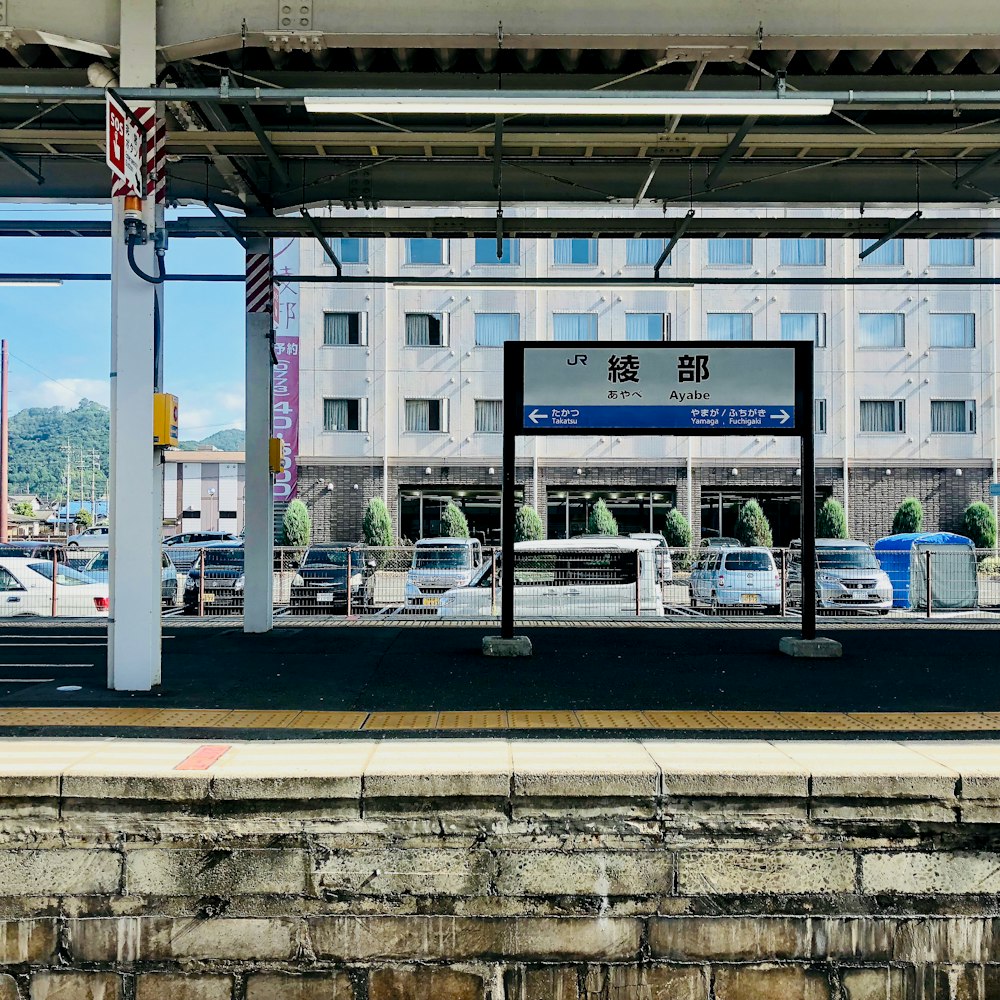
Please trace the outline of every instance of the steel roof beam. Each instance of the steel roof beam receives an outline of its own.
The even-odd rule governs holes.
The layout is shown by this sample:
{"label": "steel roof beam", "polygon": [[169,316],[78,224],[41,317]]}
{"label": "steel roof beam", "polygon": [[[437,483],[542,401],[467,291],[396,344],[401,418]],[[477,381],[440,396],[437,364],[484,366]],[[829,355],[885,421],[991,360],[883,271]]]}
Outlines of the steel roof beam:
{"label": "steel roof beam", "polygon": [[757,121],[756,116],[749,116],[743,122],[719,157],[705,181],[704,188],[711,191],[727,165],[743,143],[746,137]]}

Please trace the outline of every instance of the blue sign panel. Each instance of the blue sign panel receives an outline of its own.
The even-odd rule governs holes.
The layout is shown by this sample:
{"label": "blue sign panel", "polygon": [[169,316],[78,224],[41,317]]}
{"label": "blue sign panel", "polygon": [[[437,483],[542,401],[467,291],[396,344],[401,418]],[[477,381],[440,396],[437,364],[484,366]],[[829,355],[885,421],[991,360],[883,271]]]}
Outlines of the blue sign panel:
{"label": "blue sign panel", "polygon": [[794,426],[795,406],[751,405],[713,407],[668,405],[631,406],[626,405],[585,405],[573,406],[524,406],[524,426],[539,428],[600,428],[697,429],[742,430]]}
{"label": "blue sign panel", "polygon": [[990,483],[990,493],[991,497],[1000,497],[1000,483]]}

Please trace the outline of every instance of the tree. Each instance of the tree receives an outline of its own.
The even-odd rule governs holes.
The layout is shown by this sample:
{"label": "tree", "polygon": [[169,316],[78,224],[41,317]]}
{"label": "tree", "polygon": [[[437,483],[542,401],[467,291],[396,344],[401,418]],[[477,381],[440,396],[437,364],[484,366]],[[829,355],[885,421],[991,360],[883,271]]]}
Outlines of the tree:
{"label": "tree", "polygon": [[608,535],[618,536],[619,531],[617,521],[611,513],[603,499],[598,499],[592,508],[588,521],[587,534]]}
{"label": "tree", "polygon": [[389,512],[383,500],[378,497],[372,497],[368,503],[363,518],[362,528],[364,541],[367,546],[375,548],[387,548],[392,546],[393,542],[392,526]]}
{"label": "tree", "polygon": [[977,549],[986,549],[993,548],[996,543],[997,535],[997,523],[990,506],[982,502],[974,502],[969,505],[964,513],[962,528],[962,533],[969,537]]}
{"label": "tree", "polygon": [[892,534],[915,533],[921,530],[923,515],[923,510],[920,501],[913,497],[907,497],[900,504],[893,518],[892,529]]}
{"label": "tree", "polygon": [[94,522],[93,517],[87,509],[81,508],[75,515],[73,520],[76,525],[82,528],[88,528],[92,526]]}
{"label": "tree", "polygon": [[691,529],[686,517],[676,507],[669,511],[665,521],[663,534],[668,546],[672,548],[688,548],[691,543]]}
{"label": "tree", "polygon": [[734,530],[735,537],[744,545],[770,547],[774,544],[770,525],[759,504],[756,500],[749,500],[744,504],[739,513]]}
{"label": "tree", "polygon": [[447,537],[464,538],[469,538],[469,529],[466,517],[460,508],[450,500],[442,512],[440,521],[442,535]]}
{"label": "tree", "polygon": [[283,516],[282,524],[283,532],[283,543],[288,546],[303,549],[308,547],[311,539],[311,520],[308,510],[303,502],[299,500],[291,500]]}
{"label": "tree", "polygon": [[516,511],[514,530],[514,541],[542,540],[543,536],[543,527],[540,517],[531,505],[523,505]]}
{"label": "tree", "polygon": [[31,503],[27,501],[21,501],[13,505],[13,513],[23,517],[34,517],[36,514],[35,510]]}
{"label": "tree", "polygon": [[844,509],[840,502],[833,497],[829,497],[824,501],[817,514],[816,532],[818,537],[827,538],[846,539],[848,535],[848,529]]}

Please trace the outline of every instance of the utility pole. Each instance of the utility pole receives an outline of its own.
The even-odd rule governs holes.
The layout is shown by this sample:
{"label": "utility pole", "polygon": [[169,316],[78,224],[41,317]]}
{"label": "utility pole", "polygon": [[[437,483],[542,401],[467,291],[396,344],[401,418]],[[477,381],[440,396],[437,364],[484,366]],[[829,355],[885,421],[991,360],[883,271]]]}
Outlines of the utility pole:
{"label": "utility pole", "polygon": [[0,344],[0,542],[8,542],[8,511],[9,499],[8,495],[9,443],[8,420],[8,342],[4,338]]}
{"label": "utility pole", "polygon": [[70,443],[62,446],[66,453],[66,498],[65,505],[66,537],[68,542],[70,518],[69,509],[71,491],[72,456]]}
{"label": "utility pole", "polygon": [[96,512],[96,473],[97,453],[93,448],[91,454],[91,511],[94,523],[96,524],[98,519]]}
{"label": "utility pole", "polygon": [[80,507],[81,511],[85,509],[85,493],[86,485],[85,468],[84,464],[85,460],[85,452],[83,448],[81,448],[80,455]]}

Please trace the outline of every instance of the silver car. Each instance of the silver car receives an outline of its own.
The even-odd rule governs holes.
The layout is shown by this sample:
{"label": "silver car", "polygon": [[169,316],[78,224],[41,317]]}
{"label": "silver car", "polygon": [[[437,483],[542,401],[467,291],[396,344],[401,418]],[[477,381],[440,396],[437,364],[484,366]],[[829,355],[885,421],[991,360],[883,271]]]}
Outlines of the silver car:
{"label": "silver car", "polygon": [[[889,578],[881,568],[871,547],[863,542],[845,539],[817,538],[816,543],[816,587],[817,607],[823,609],[868,609],[887,614],[893,604],[893,590]],[[801,604],[801,550],[793,540],[788,571],[788,596],[790,604]]]}

